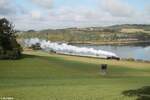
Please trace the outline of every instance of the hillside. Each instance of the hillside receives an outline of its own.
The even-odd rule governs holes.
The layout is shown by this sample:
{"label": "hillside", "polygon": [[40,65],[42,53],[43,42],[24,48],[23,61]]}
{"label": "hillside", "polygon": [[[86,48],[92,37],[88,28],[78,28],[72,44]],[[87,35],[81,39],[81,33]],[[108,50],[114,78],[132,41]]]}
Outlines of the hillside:
{"label": "hillside", "polygon": [[[77,57],[61,55],[44,53],[40,51],[24,51],[24,57],[20,60],[13,61],[11,60],[0,60],[0,96],[10,97],[16,100],[136,100],[136,98],[144,98],[137,94],[132,97],[125,96],[123,93],[129,93],[126,91],[131,91],[132,94],[137,93],[132,90],[138,91],[138,89],[142,89],[142,95],[150,95],[143,91],[146,91],[150,89],[149,86],[150,82],[149,78],[150,78],[150,63],[132,62],[126,61],[104,60],[92,58]],[[108,73],[105,77],[100,74],[100,64],[104,63],[108,64]],[[150,98],[148,96],[146,100],[149,100]],[[138,99],[140,100],[144,100],[146,99]]]}
{"label": "hillside", "polygon": [[50,29],[38,31],[31,30],[19,33],[18,34],[19,38],[31,38],[36,37],[44,39],[47,39],[51,41],[58,41],[72,43],[83,43],[100,44],[106,43],[111,44],[116,43],[150,43],[150,25],[130,25],[127,24],[123,25],[118,25],[103,27],[98,27],[80,28],[75,28],[57,29]]}

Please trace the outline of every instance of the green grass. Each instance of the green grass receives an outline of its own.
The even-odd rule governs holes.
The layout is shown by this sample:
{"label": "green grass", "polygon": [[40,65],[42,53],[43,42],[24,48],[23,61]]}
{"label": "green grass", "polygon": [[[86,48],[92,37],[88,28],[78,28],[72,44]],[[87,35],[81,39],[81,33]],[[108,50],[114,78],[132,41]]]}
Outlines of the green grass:
{"label": "green grass", "polygon": [[[150,86],[150,64],[148,63],[131,62],[121,61],[109,61],[98,59],[78,57],[66,56],[62,55],[50,54],[39,52],[27,52],[23,59],[19,60],[0,60],[0,98],[5,97],[12,97],[16,100],[121,100],[119,99],[126,100],[134,100],[138,97],[128,97],[123,95],[122,92],[127,90],[140,88],[144,86]],[[108,74],[105,76],[101,76],[99,67],[101,63],[106,63],[109,65]]]}

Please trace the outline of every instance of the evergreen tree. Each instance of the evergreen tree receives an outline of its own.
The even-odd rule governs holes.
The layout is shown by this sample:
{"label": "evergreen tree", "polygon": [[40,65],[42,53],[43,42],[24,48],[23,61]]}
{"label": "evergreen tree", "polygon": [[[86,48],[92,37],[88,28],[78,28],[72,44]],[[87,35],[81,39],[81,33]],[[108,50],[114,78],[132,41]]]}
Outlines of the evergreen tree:
{"label": "evergreen tree", "polygon": [[15,32],[12,25],[6,18],[2,18],[1,20],[0,18],[0,59],[16,59],[21,57],[21,50],[22,50],[21,46],[17,43],[16,39]]}

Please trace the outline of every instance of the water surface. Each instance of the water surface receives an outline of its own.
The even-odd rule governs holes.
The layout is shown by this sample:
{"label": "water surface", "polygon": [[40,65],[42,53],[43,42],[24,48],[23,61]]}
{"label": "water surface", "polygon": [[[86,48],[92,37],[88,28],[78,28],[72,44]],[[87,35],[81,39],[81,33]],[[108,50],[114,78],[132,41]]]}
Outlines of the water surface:
{"label": "water surface", "polygon": [[150,61],[150,46],[141,46],[143,45],[139,46],[123,46],[109,45],[89,45],[81,44],[79,45],[75,45],[81,47],[93,48],[97,50],[99,49],[109,51],[117,54],[119,57],[124,58],[133,58],[139,60],[145,60]]}

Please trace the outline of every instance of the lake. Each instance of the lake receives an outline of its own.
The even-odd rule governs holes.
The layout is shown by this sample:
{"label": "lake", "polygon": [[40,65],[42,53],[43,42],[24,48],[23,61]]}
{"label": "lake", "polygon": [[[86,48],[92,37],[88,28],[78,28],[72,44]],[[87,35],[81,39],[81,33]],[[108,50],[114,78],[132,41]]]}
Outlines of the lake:
{"label": "lake", "polygon": [[109,45],[93,45],[79,44],[81,45],[77,45],[75,46],[82,47],[93,48],[97,50],[99,49],[109,51],[117,54],[119,57],[124,58],[133,58],[137,60],[143,60],[150,61],[150,46],[141,46],[143,45],[139,46],[123,46]]}

